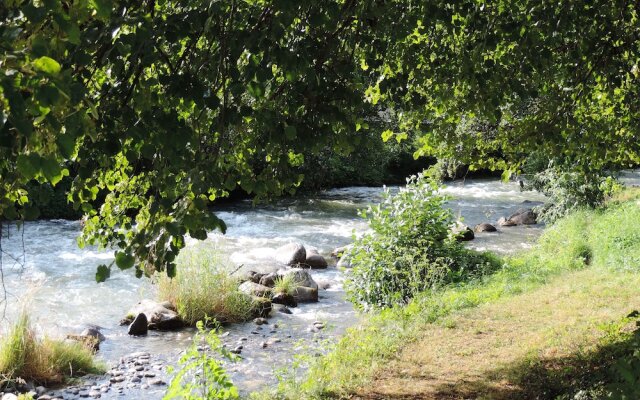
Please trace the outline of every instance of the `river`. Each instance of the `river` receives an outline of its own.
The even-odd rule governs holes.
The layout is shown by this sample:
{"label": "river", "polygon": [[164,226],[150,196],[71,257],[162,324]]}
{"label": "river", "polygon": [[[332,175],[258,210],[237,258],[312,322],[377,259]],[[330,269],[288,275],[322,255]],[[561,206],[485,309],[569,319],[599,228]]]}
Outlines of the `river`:
{"label": "river", "polygon": [[[147,337],[130,337],[118,323],[130,307],[143,298],[154,298],[154,289],[148,280],[135,278],[131,272],[113,271],[110,279],[98,285],[94,279],[96,265],[110,262],[113,254],[92,249],[80,249],[75,245],[81,224],[71,221],[40,221],[25,223],[23,230],[4,231],[3,248],[4,284],[8,294],[4,327],[23,309],[27,310],[39,333],[61,338],[70,333],[79,333],[88,324],[101,326],[107,339],[101,346],[98,356],[108,364],[117,363],[121,357],[133,352],[148,351],[159,361],[174,363],[178,356],[191,342],[193,331],[189,329],[176,332],[151,332]],[[353,234],[367,231],[366,222],[357,216],[357,210],[378,200],[382,191],[381,187],[349,187],[325,191],[310,197],[301,196],[282,200],[270,205],[254,207],[248,201],[218,208],[217,213],[228,225],[227,235],[211,233],[208,240],[225,249],[233,263],[258,270],[264,265],[273,264],[274,249],[293,240],[314,247],[327,257],[333,248],[350,243]],[[275,383],[274,371],[287,366],[295,353],[312,349],[321,351],[324,340],[335,338],[358,321],[358,316],[342,291],[343,272],[331,267],[326,270],[313,272],[314,279],[331,285],[320,293],[320,302],[296,307],[291,315],[278,314],[269,320],[270,324],[256,334],[252,323],[229,326],[224,341],[232,345],[245,338],[241,361],[228,367],[233,379],[244,393]],[[545,200],[540,194],[520,191],[517,184],[490,180],[469,180],[449,183],[443,190],[453,198],[447,205],[470,226],[483,222],[493,222],[521,207],[529,207]],[[477,249],[503,252],[513,252],[530,246],[542,230],[542,225],[502,228],[496,233],[481,233],[468,245]],[[160,387],[141,392],[134,388],[123,393],[127,398],[161,399],[164,389]],[[307,330],[318,319],[328,326],[318,333]],[[275,336],[282,341],[265,348],[260,343]],[[123,398],[113,391],[102,394],[102,398]]]}

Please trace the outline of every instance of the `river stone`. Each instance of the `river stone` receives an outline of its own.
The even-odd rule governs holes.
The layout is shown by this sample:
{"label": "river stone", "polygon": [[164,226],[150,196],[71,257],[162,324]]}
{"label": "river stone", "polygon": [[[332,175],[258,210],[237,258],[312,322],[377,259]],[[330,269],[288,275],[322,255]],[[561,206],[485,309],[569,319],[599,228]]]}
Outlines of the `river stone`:
{"label": "river stone", "polygon": [[297,303],[293,295],[288,294],[284,293],[276,293],[271,300],[274,304],[282,305],[292,307],[296,307]]}
{"label": "river stone", "polygon": [[265,275],[252,270],[248,271],[241,276],[240,280],[241,284],[243,282],[250,281],[255,283],[259,283],[261,278]]}
{"label": "river stone", "polygon": [[306,249],[302,244],[298,243],[289,243],[289,244],[282,246],[276,250],[276,261],[281,264],[292,266],[302,263],[306,260]]}
{"label": "river stone", "polygon": [[458,224],[452,228],[452,233],[454,234],[457,241],[470,241],[474,239],[475,237],[473,230],[469,227],[465,225],[461,224]]}
{"label": "river stone", "polygon": [[128,334],[131,335],[138,336],[142,335],[146,335],[148,330],[148,321],[146,315],[143,313],[139,313],[137,316],[129,326],[128,330]]}
{"label": "river stone", "polygon": [[535,212],[531,209],[522,208],[518,210],[507,219],[511,221],[517,225],[527,225],[536,224],[537,220]]}
{"label": "river stone", "polygon": [[260,318],[264,318],[268,317],[271,311],[272,307],[272,303],[270,299],[264,297],[252,296],[253,298],[251,314],[254,317]]}
{"label": "river stone", "polygon": [[102,342],[106,340],[105,336],[98,329],[93,327],[90,327],[83,330],[80,335],[83,336],[88,337],[92,337],[96,339],[100,342]]}
{"label": "river stone", "polygon": [[11,393],[5,393],[2,397],[1,399],[4,400],[17,400],[18,398],[15,394]]}
{"label": "river stone", "polygon": [[318,286],[316,282],[312,278],[308,270],[300,268],[291,268],[289,269],[281,269],[276,273],[284,278],[290,276],[292,276],[293,281],[299,286],[304,286],[318,290]]}
{"label": "river stone", "polygon": [[319,254],[308,254],[306,259],[304,263],[308,266],[313,269],[322,269],[327,268],[328,264],[324,257]]}
{"label": "river stone", "polygon": [[171,310],[152,300],[144,299],[127,312],[127,317],[121,321],[122,325],[130,323],[134,317],[141,313],[144,313],[148,322],[148,329],[167,330],[172,330],[180,328],[184,326],[184,323],[175,311]]}
{"label": "river stone", "polygon": [[512,221],[511,221],[504,217],[501,217],[497,222],[498,225],[504,227],[508,227],[517,225]]}
{"label": "river stone", "polygon": [[275,285],[275,281],[278,276],[277,273],[273,272],[260,277],[262,278],[259,280],[259,284],[264,285],[262,286],[272,287]]}
{"label": "river stone", "polygon": [[292,312],[287,306],[280,304],[275,304],[274,302],[273,306],[273,310],[285,314],[292,314]]}
{"label": "river stone", "polygon": [[243,283],[239,286],[239,290],[244,293],[261,297],[271,297],[271,288],[260,284],[249,281]]}
{"label": "river stone", "polygon": [[296,301],[301,303],[308,302],[318,302],[318,291],[317,287],[315,288],[307,287],[303,286],[298,286],[295,291],[293,295]]}
{"label": "river stone", "polygon": [[488,223],[482,223],[475,226],[474,229],[475,232],[496,232],[497,230],[494,226]]}
{"label": "river stone", "polygon": [[331,253],[331,256],[336,259],[340,259],[347,251],[351,249],[353,245],[349,244],[350,245],[347,245],[335,248]]}

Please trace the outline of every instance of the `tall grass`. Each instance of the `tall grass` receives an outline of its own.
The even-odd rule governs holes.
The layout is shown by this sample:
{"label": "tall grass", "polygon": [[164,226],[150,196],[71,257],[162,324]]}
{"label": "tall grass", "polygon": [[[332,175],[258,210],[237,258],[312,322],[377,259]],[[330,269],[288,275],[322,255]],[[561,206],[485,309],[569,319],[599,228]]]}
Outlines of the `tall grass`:
{"label": "tall grass", "polygon": [[68,378],[80,376],[91,373],[100,373],[104,371],[103,367],[95,363],[92,351],[80,343],[74,342],[65,342],[47,338],[38,339],[30,325],[28,317],[24,312],[0,342],[0,382],[5,383],[14,381],[19,378],[44,384],[59,383]]}
{"label": "tall grass", "polygon": [[426,292],[418,296],[406,306],[399,306],[369,315],[362,324],[349,330],[326,356],[308,362],[308,371],[302,379],[293,372],[286,376],[275,390],[254,394],[253,398],[276,398],[287,399],[340,397],[369,381],[379,368],[384,365],[408,342],[416,339],[426,325],[443,319],[454,312],[533,290],[566,273],[585,268],[596,268],[602,271],[603,279],[617,271],[640,272],[640,213],[640,209],[635,196],[619,196],[617,201],[612,201],[605,209],[576,211],[547,228],[535,247],[516,256],[502,260],[502,267],[494,273],[449,285],[436,292]]}
{"label": "tall grass", "polygon": [[251,318],[254,307],[252,298],[238,290],[239,283],[237,278],[231,275],[233,267],[227,258],[214,245],[202,243],[181,252],[176,261],[177,265],[177,272],[176,277],[172,278],[162,275],[158,278],[158,296],[160,300],[168,301],[174,305],[181,318],[190,325],[195,325],[197,321],[213,318],[222,323],[246,321]]}

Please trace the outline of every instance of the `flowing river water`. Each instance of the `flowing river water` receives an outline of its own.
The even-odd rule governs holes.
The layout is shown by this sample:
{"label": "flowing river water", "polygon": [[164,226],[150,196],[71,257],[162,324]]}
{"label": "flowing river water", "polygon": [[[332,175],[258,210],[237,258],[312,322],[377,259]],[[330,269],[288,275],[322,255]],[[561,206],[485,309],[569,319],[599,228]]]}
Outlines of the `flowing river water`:
{"label": "flowing river water", "polygon": [[[155,297],[154,289],[148,280],[135,278],[131,272],[112,271],[111,279],[98,285],[93,278],[97,264],[109,263],[113,254],[92,249],[78,249],[75,239],[81,228],[79,222],[63,221],[40,221],[26,223],[21,231],[11,228],[7,237],[6,225],[2,242],[5,289],[7,293],[6,315],[2,322],[4,329],[22,308],[27,310],[39,333],[61,338],[70,333],[79,333],[88,325],[99,325],[106,338],[97,355],[109,365],[117,363],[120,358],[134,352],[149,352],[154,360],[173,365],[182,351],[192,343],[193,330],[187,329],[175,332],[150,331],[146,337],[130,337],[118,323],[130,307],[142,299]],[[332,249],[350,243],[354,232],[361,233],[367,230],[366,222],[357,216],[357,210],[380,199],[381,187],[348,187],[325,191],[309,197],[304,196],[281,200],[272,205],[253,207],[249,201],[218,208],[217,215],[229,225],[226,236],[211,232],[208,239],[225,250],[234,264],[257,270],[267,265],[273,265],[274,249],[293,241],[317,248],[327,259]],[[244,393],[275,383],[277,370],[287,367],[297,352],[321,353],[324,341],[338,337],[347,328],[357,323],[359,317],[352,305],[345,300],[342,288],[344,273],[331,266],[325,270],[313,271],[314,280],[330,285],[327,290],[321,290],[319,303],[304,304],[292,309],[292,315],[277,313],[260,330],[252,323],[228,326],[223,341],[231,346],[243,342],[242,360],[228,366],[233,380]],[[449,183],[443,190],[453,198],[447,205],[470,226],[483,222],[495,223],[499,217],[508,215],[519,208],[532,206],[545,200],[540,194],[520,191],[517,183],[503,183],[497,180],[468,180]],[[529,247],[542,230],[541,225],[502,228],[496,233],[479,233],[469,245],[477,249],[510,252]],[[133,398],[160,399],[166,389],[165,385],[143,389],[138,387],[119,392],[113,390],[102,393],[102,398]],[[326,324],[326,328],[317,333],[309,330],[315,320]],[[262,343],[276,338],[280,341],[263,348]]]}

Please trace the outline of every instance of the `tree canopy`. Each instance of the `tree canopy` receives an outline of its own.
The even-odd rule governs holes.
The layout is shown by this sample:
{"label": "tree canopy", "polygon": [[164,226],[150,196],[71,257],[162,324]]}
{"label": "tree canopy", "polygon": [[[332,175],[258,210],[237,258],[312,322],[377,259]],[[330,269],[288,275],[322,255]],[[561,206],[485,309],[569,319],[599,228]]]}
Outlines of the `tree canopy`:
{"label": "tree canopy", "polygon": [[[310,3],[285,0],[177,1],[59,0],[4,0],[0,12],[0,218],[19,219],[38,214],[29,201],[28,183],[34,180],[55,184],[70,173],[74,178],[69,199],[88,216],[80,242],[118,248],[114,262],[122,269],[135,268],[138,276],[157,270],[175,274],[174,259],[188,235],[202,240],[211,229],[225,230],[225,224],[207,209],[212,202],[238,187],[260,199],[293,191],[302,179],[298,169],[305,155],[330,147],[345,154],[355,147],[376,118],[396,121],[396,129],[380,132],[384,140],[413,138],[421,143],[417,155],[453,157],[475,166],[517,171],[530,151],[536,150],[593,169],[639,163],[640,35],[637,3],[620,1],[586,1],[546,2],[540,0],[380,1],[330,0]],[[106,279],[111,267],[100,266],[97,279]]]}

